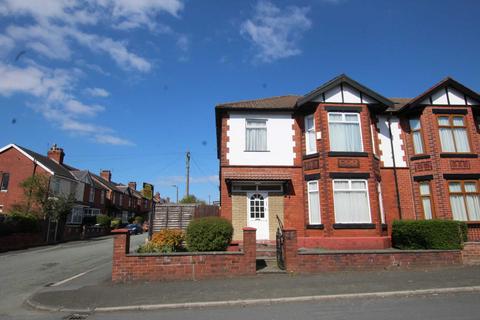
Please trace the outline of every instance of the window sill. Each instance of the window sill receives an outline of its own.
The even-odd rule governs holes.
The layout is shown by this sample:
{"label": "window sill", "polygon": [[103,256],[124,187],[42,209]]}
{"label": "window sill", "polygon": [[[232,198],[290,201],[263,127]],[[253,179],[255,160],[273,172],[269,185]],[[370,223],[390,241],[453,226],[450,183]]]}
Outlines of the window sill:
{"label": "window sill", "polygon": [[336,223],[332,225],[334,229],[375,229],[375,224],[369,223]]}
{"label": "window sill", "polygon": [[366,152],[355,152],[337,151],[331,151],[327,153],[329,157],[368,157],[368,153]]}
{"label": "window sill", "polygon": [[314,158],[319,157],[319,153],[317,152],[318,153],[307,154],[303,156],[303,160]]}
{"label": "window sill", "polygon": [[308,224],[306,227],[306,229],[318,229],[322,230],[324,229],[324,225],[322,224]]}
{"label": "window sill", "polygon": [[244,152],[271,152],[268,150],[244,150]]}
{"label": "window sill", "polygon": [[417,154],[419,155],[415,155],[411,157],[410,158],[411,161],[419,160],[424,159],[429,159],[430,157],[430,155],[426,154]]}
{"label": "window sill", "polygon": [[440,157],[443,158],[478,158],[478,155],[473,153],[440,153]]}

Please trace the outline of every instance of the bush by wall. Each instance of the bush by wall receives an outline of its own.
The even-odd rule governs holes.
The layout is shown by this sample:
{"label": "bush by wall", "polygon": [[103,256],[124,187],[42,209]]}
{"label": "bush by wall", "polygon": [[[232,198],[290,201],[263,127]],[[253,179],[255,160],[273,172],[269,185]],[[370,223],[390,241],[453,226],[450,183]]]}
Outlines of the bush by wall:
{"label": "bush by wall", "polygon": [[96,216],[96,223],[102,226],[107,227],[107,226],[110,227],[112,219],[108,215],[100,214]]}
{"label": "bush by wall", "polygon": [[29,214],[24,214],[14,213],[9,215],[4,218],[3,222],[0,223],[0,236],[4,236],[9,235],[15,233],[36,233],[40,231],[40,223],[37,217],[33,215]]}
{"label": "bush by wall", "polygon": [[420,220],[416,221],[408,220],[394,221],[392,225],[392,243],[394,247],[401,249],[461,249],[466,238],[467,232],[467,225],[463,222],[447,220]]}
{"label": "bush by wall", "polygon": [[111,220],[111,224],[110,225],[111,229],[118,229],[120,227],[121,223],[121,219],[115,218]]}
{"label": "bush by wall", "polygon": [[90,226],[95,225],[97,223],[97,219],[96,216],[84,216],[82,220],[82,225],[85,225]]}
{"label": "bush by wall", "polygon": [[223,218],[215,217],[206,217],[190,221],[186,231],[186,237],[187,247],[189,251],[222,251],[226,250],[232,239],[233,229],[231,222]]}
{"label": "bush by wall", "polygon": [[145,219],[141,216],[135,216],[134,221],[134,223],[142,225],[140,224],[143,224],[144,220]]}
{"label": "bush by wall", "polygon": [[151,242],[155,244],[161,248],[163,252],[169,252],[182,251],[183,247],[183,243],[185,240],[185,235],[183,231],[178,229],[165,229],[153,234]]}

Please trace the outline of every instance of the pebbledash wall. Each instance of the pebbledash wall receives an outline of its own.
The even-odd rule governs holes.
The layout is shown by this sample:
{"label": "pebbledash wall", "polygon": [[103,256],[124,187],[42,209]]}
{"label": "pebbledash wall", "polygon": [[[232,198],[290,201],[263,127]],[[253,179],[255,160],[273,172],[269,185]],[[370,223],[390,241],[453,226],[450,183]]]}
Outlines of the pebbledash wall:
{"label": "pebbledash wall", "polygon": [[144,254],[130,253],[130,237],[127,230],[122,229],[111,231],[115,234],[114,241],[112,267],[112,282],[120,282],[140,280],[195,280],[224,277],[230,277],[254,275],[256,272],[256,230],[252,228],[243,228],[243,250],[240,252],[201,252],[197,253],[193,252],[161,254]]}

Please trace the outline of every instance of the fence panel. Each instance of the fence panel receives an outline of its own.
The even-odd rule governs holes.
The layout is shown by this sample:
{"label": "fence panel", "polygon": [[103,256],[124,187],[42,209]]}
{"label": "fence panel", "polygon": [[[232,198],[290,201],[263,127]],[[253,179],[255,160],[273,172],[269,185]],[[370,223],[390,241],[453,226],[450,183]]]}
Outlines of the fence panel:
{"label": "fence panel", "polygon": [[180,229],[185,230],[190,220],[208,216],[219,216],[219,207],[211,205],[183,204],[164,204],[155,206],[155,210],[153,222],[153,232],[157,232],[164,229]]}

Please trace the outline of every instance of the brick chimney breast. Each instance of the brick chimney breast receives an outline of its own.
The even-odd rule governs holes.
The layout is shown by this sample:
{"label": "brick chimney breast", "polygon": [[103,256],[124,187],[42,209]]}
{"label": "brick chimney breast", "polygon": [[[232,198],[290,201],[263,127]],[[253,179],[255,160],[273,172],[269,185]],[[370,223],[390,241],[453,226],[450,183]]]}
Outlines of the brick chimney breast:
{"label": "brick chimney breast", "polygon": [[63,164],[63,162],[65,154],[62,148],[58,147],[57,144],[54,144],[50,149],[47,154],[48,158],[60,164]]}
{"label": "brick chimney breast", "polygon": [[136,190],[137,184],[136,182],[129,182],[128,185],[131,189]]}
{"label": "brick chimney breast", "polygon": [[109,182],[111,182],[111,175],[112,175],[110,170],[102,170],[100,173],[100,175],[101,177]]}

